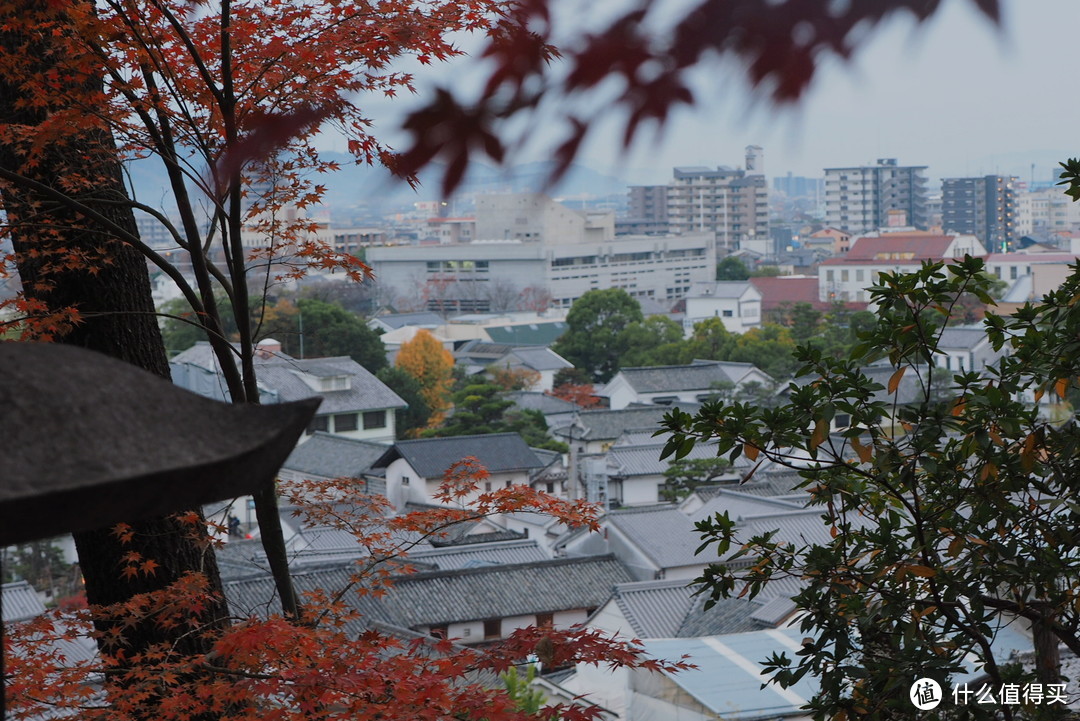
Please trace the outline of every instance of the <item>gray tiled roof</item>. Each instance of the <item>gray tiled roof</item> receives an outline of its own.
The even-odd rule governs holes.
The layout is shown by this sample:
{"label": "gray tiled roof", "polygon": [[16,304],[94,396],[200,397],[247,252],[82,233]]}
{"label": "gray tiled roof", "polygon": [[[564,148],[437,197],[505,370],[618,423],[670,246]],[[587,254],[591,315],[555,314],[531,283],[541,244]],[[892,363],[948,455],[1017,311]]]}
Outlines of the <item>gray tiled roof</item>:
{"label": "gray tiled roof", "polygon": [[699,281],[692,284],[692,289],[688,296],[692,298],[706,297],[725,298],[739,298],[753,285],[748,281]]}
{"label": "gray tiled roof", "polygon": [[545,393],[524,391],[515,391],[504,394],[504,398],[511,401],[519,408],[526,410],[537,410],[547,415],[563,413],[571,413],[581,409],[576,404]]}
{"label": "gray tiled roof", "polygon": [[[660,456],[665,444],[655,442],[659,439],[651,439],[653,444],[636,446],[622,445],[613,446],[607,453],[607,464],[609,473],[625,477],[661,475],[673,462],[672,456],[660,461]],[[685,458],[689,460],[712,458],[716,457],[715,447],[703,443],[696,445]],[[729,471],[733,475],[750,468],[754,464],[743,456],[739,456]]]}
{"label": "gray tiled roof", "polygon": [[617,585],[612,597],[638,637],[645,638],[662,638],[675,637],[687,614],[694,605],[693,589],[688,586],[687,580],[674,580],[644,581]]}
{"label": "gray tiled roof", "polygon": [[705,610],[705,596],[694,598],[694,605],[687,614],[674,636],[684,638],[692,638],[754,631],[772,627],[776,625],[755,618],[754,614],[761,608],[758,604],[743,598],[720,598],[712,608]]}
{"label": "gray tiled roof", "polygon": [[[368,371],[348,357],[337,357],[304,360],[287,358],[273,358],[256,361],[256,373],[260,384],[276,391],[281,402],[286,402],[320,395],[323,400],[318,412],[322,414],[390,408],[404,408],[407,404],[395,393]],[[350,377],[350,388],[345,390],[314,392],[297,374],[308,372],[317,375],[346,375]]]}
{"label": "gray tiled roof", "polygon": [[[398,576],[385,594],[379,597],[349,593],[343,600],[362,614],[367,623],[374,621],[410,628],[451,623],[598,607],[609,598],[613,585],[631,580],[628,571],[610,555],[577,559],[562,559],[510,565],[490,566]],[[267,577],[227,582],[224,586],[231,610],[238,615],[261,615],[278,610],[273,581]],[[352,568],[335,567],[306,570],[292,574],[299,592],[318,589],[333,590],[343,588],[351,582]]]}
{"label": "gray tiled roof", "polygon": [[805,491],[796,491],[796,487],[805,480],[796,471],[782,470],[755,473],[749,481],[733,486],[727,484],[699,486],[694,492],[701,498],[706,501],[723,489],[732,489],[744,494],[764,496],[780,496],[805,493]]}
{"label": "gray tiled roof", "polygon": [[768,496],[761,496],[742,493],[733,488],[719,491],[691,516],[694,520],[710,518],[716,514],[727,512],[732,520],[738,520],[746,517],[767,515],[805,509],[805,504]]}
{"label": "gray tiled roof", "polygon": [[510,354],[518,359],[523,365],[536,371],[555,370],[566,368],[572,368],[573,364],[549,348],[543,347],[517,347]]}
{"label": "gray tiled roof", "polygon": [[990,343],[984,326],[948,326],[941,331],[938,345],[939,349],[955,349],[972,350],[982,343]]}
{"label": "gray tiled roof", "polygon": [[629,573],[613,556],[600,556],[533,563],[418,574],[399,578],[388,596],[406,627],[579,609],[592,609],[600,606],[608,599],[614,585],[632,580]]}
{"label": "gray tiled roof", "polygon": [[327,478],[358,478],[370,468],[374,462],[386,452],[388,445],[341,437],[322,432],[316,432],[305,442],[297,446],[283,465],[283,468],[300,473]]}
{"label": "gray tiled roof", "polygon": [[624,535],[660,568],[669,568],[706,563],[713,559],[707,553],[699,557],[695,553],[700,541],[691,518],[670,504],[612,510],[606,517],[607,522]]}
{"label": "gray tiled roof", "polygon": [[495,543],[484,543],[415,550],[407,556],[410,561],[433,566],[435,570],[450,570],[483,566],[529,563],[548,560],[549,556],[533,539],[521,539]]}
{"label": "gray tiled roof", "polygon": [[[574,429],[574,437],[593,441],[616,440],[626,429],[640,429],[651,426],[659,429],[659,424],[665,414],[671,411],[671,407],[655,405],[633,407],[617,410],[604,409],[578,412],[577,418],[585,429],[583,435],[578,427]],[[552,431],[556,436],[569,437],[569,426],[564,426]]]}
{"label": "gray tiled roof", "polygon": [[[282,353],[278,353],[270,357],[254,359],[258,384],[261,390],[268,391],[276,402],[286,402],[319,396],[323,399],[318,413],[323,414],[406,407],[406,403],[389,388],[363,367],[348,357],[297,359]],[[219,374],[219,366],[209,343],[200,340],[195,345],[172,358],[171,365],[192,365]],[[301,372],[320,377],[343,375],[350,377],[350,388],[346,390],[315,391],[300,378]]]}
{"label": "gray tiled roof", "polygon": [[715,388],[717,383],[738,383],[749,372],[758,368],[750,363],[726,362],[702,362],[685,365],[622,368],[619,372],[630,386],[639,393],[672,392],[687,392],[698,391],[703,393]]}
{"label": "gray tiled roof", "polygon": [[545,464],[517,433],[498,433],[492,434],[398,441],[375,462],[374,468],[385,467],[398,458],[404,458],[415,471],[425,478],[440,478],[452,464],[466,457],[475,457],[490,472],[542,469]]}
{"label": "gray tiled roof", "polygon": [[0,585],[0,593],[2,593],[2,601],[0,607],[3,622],[11,622],[28,620],[45,613],[46,608],[31,585],[25,580]]}

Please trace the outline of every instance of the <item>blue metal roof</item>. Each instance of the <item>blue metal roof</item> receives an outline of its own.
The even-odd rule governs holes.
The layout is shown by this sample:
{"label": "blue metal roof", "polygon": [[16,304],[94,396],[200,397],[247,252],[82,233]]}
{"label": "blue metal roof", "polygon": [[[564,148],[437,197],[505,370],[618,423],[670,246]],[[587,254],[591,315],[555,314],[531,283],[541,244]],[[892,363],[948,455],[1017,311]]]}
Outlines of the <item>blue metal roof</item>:
{"label": "blue metal roof", "polygon": [[668,675],[675,683],[711,711],[731,721],[805,714],[801,709],[817,691],[817,680],[805,677],[792,687],[785,689],[773,684],[760,688],[767,678],[761,675],[761,662],[774,653],[786,653],[791,658],[800,647],[805,634],[797,629],[770,629],[761,631],[699,638],[643,641],[647,654],[657,658],[675,661],[685,654],[697,668]]}
{"label": "blue metal roof", "polygon": [[[696,638],[648,640],[642,641],[646,651],[652,657],[672,661],[688,656],[686,660],[698,668],[667,675],[678,686],[712,712],[729,721],[746,721],[806,714],[799,709],[808,702],[818,689],[818,681],[808,675],[787,690],[773,683],[761,688],[767,677],[762,675],[762,661],[777,653],[786,653],[790,659],[801,649],[801,643],[806,634],[797,628],[785,628]],[[997,630],[992,646],[995,658],[999,663],[1007,660],[1014,651],[1031,650],[1031,640],[1013,626],[1005,626]],[[952,677],[952,684],[970,683],[984,674],[971,663],[969,673]]]}

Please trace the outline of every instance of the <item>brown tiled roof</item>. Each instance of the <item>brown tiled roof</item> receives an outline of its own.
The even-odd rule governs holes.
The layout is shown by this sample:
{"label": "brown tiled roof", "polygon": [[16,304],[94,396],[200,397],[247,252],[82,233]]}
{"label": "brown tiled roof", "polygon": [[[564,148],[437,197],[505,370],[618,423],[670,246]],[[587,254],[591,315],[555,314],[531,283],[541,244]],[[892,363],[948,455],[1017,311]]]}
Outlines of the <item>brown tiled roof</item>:
{"label": "brown tiled roof", "polygon": [[876,260],[879,253],[914,253],[913,260],[940,260],[954,238],[946,235],[906,234],[897,233],[879,237],[860,237],[853,243],[844,260]]}

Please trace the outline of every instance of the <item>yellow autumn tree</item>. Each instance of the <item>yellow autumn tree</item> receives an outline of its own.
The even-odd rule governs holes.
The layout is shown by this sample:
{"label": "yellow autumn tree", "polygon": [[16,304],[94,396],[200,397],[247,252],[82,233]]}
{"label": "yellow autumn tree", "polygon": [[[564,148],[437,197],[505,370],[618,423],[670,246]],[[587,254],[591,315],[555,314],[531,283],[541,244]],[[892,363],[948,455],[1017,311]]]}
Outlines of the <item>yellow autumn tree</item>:
{"label": "yellow autumn tree", "polygon": [[454,358],[430,332],[421,328],[412,339],[403,344],[400,348],[395,361],[395,365],[416,379],[421,387],[421,394],[431,410],[428,426],[434,426],[440,424],[450,404],[450,393],[453,382]]}

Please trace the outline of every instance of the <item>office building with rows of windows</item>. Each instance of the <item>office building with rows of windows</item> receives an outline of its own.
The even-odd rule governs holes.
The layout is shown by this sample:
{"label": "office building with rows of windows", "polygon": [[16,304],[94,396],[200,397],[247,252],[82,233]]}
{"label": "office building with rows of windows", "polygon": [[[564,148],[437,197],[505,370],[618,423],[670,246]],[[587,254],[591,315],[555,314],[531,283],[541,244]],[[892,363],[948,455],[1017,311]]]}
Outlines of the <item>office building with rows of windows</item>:
{"label": "office building with rows of windows", "polygon": [[632,296],[664,303],[681,299],[695,282],[713,279],[716,265],[715,237],[711,232],[672,236],[614,236],[614,214],[574,210],[539,194],[507,194],[478,197],[475,239],[470,242],[371,248],[366,255],[385,296],[398,298],[394,305],[421,305],[440,312],[486,312],[512,309],[513,298],[549,296],[552,306],[566,308],[590,289],[621,288]]}

